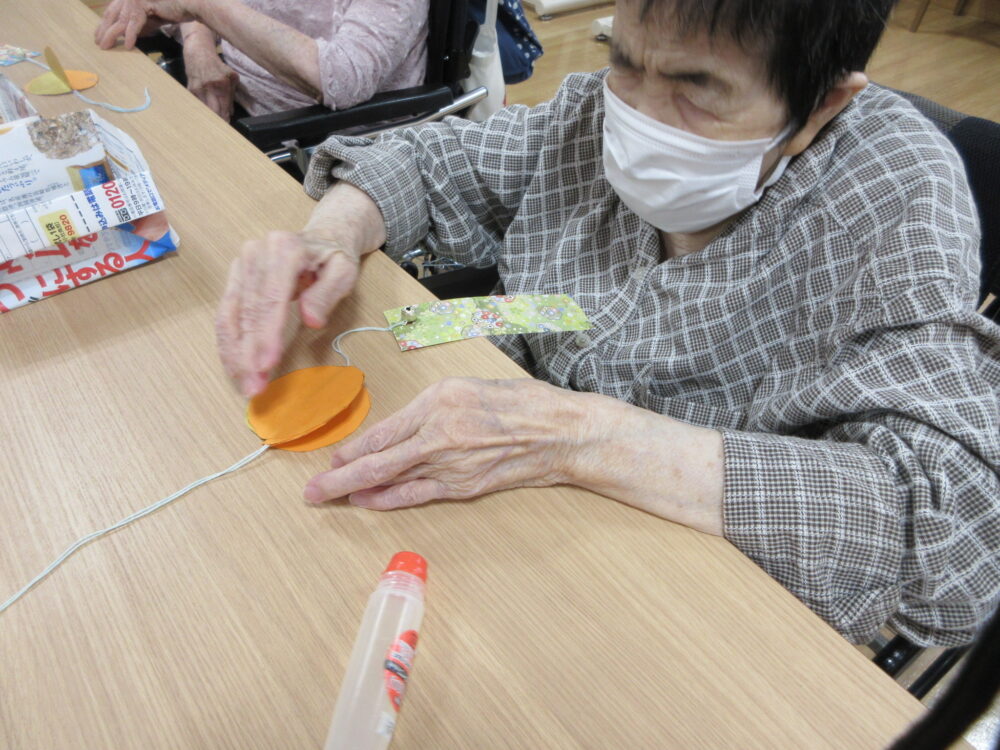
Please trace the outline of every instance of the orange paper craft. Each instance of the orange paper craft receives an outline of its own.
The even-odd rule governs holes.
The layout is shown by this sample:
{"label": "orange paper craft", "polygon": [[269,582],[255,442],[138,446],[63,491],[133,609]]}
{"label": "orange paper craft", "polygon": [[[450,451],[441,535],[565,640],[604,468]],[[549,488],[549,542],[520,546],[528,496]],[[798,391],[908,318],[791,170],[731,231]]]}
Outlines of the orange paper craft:
{"label": "orange paper craft", "polygon": [[24,88],[29,93],[41,95],[54,95],[68,93],[73,90],[83,90],[93,87],[98,81],[98,75],[89,71],[65,70],[51,48],[45,47],[44,56],[50,70],[30,81]]}
{"label": "orange paper craft", "polygon": [[278,449],[297,452],[306,452],[326,447],[342,440],[354,432],[362,423],[368,415],[370,408],[370,397],[367,390],[363,386],[361,391],[347,408],[336,416],[329,422],[318,429],[302,437],[286,442],[274,445]]}
{"label": "orange paper craft", "polygon": [[53,95],[69,93],[73,90],[83,90],[93,87],[98,81],[97,74],[85,71],[71,70],[65,70],[69,86],[50,71],[42,74],[31,80],[24,88],[29,93],[39,95]]}
{"label": "orange paper craft", "polygon": [[247,410],[247,421],[252,430],[267,444],[277,446],[306,436],[328,423],[351,406],[363,388],[364,374],[355,367],[320,366],[293,371],[271,382],[264,391],[250,400]]}

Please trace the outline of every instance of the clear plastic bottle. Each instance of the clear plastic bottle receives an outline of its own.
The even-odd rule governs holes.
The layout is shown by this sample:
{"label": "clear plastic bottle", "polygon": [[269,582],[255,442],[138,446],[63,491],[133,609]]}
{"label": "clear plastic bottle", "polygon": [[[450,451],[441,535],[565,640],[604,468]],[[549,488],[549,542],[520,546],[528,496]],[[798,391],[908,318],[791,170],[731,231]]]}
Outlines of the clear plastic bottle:
{"label": "clear plastic bottle", "polygon": [[370,597],[342,684],[324,750],[384,750],[390,743],[412,665],[423,613],[427,563],[420,555],[412,552],[398,552],[392,559],[381,576],[377,589]]}

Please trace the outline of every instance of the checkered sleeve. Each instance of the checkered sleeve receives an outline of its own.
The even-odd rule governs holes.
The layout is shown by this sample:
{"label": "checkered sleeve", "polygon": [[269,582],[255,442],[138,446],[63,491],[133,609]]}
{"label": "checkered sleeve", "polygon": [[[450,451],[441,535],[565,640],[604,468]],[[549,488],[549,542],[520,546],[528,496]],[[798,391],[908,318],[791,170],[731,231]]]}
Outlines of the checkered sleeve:
{"label": "checkered sleeve", "polygon": [[372,141],[360,138],[331,137],[315,153],[306,182],[307,193],[318,198],[335,178],[357,186],[371,196],[381,210],[387,228],[386,252],[396,258],[423,240],[431,250],[469,265],[483,267],[494,264],[506,231],[533,176],[553,110],[567,97],[561,91],[554,101],[531,108],[514,106],[503,109],[483,124],[455,118],[414,128],[395,130]]}
{"label": "checkered sleeve", "polygon": [[[1000,392],[1000,340],[994,325],[972,311],[977,237],[967,191],[944,166],[933,180],[924,179],[908,196],[909,209],[898,223],[875,233],[851,226],[876,293],[843,324],[832,328],[824,360],[811,373],[805,366],[779,384],[769,384],[755,406],[758,424],[786,424],[785,434],[725,431],[725,536],[848,638],[858,642],[871,638],[885,621],[917,644],[950,646],[969,642],[997,604],[1000,593]],[[821,322],[828,311],[818,304],[814,313]]]}

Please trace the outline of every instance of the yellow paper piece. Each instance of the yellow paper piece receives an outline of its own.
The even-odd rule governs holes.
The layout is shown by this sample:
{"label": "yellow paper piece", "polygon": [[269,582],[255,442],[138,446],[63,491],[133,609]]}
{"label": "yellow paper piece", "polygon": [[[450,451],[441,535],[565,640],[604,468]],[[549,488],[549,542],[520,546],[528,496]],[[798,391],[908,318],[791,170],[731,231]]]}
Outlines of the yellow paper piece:
{"label": "yellow paper piece", "polygon": [[298,452],[306,452],[326,447],[342,440],[351,434],[363,423],[369,412],[371,403],[368,391],[364,387],[348,407],[337,415],[329,422],[318,429],[302,437],[286,442],[272,445],[276,449]]}
{"label": "yellow paper piece", "polygon": [[24,88],[27,93],[39,95],[53,95],[69,93],[73,90],[67,83],[62,81],[53,72],[49,71],[40,75],[29,82]]}
{"label": "yellow paper piece", "polygon": [[78,236],[77,231],[68,213],[64,211],[58,211],[46,214],[38,217],[39,224],[46,238],[54,245],[61,243],[65,243]]}
{"label": "yellow paper piece", "polygon": [[350,406],[363,388],[364,374],[354,367],[321,366],[293,371],[269,383],[265,390],[250,400],[247,410],[247,422],[251,429],[268,445],[278,445],[308,435],[329,422]]}
{"label": "yellow paper piece", "polygon": [[44,55],[46,62],[51,72],[66,86],[72,88],[72,85],[61,63],[51,47],[44,47]]}

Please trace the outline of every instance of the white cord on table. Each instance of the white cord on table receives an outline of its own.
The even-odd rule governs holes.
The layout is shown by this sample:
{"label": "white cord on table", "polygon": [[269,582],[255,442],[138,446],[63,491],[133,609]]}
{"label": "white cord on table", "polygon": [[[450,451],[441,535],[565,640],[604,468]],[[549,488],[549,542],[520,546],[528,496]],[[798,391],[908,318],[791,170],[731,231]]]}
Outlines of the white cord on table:
{"label": "white cord on table", "polygon": [[213,480],[240,469],[258,457],[268,449],[269,445],[264,445],[228,468],[214,474],[199,479],[171,495],[138,511],[110,526],[80,538],[69,547],[37,576],[0,606],[0,613],[2,613],[35,586],[50,574],[79,549],[95,539],[110,533],[161,508],[193,490]]}
{"label": "white cord on table", "polygon": [[[152,513],[204,484],[240,469],[258,457],[268,449],[269,445],[264,445],[226,469],[195,481],[179,491],[140,510],[104,529],[93,532],[77,540],[39,574],[19,591],[0,605],[0,613],[2,613],[49,575],[74,553],[90,542],[125,526],[143,517]],[[344,359],[346,365],[350,367],[350,358],[340,349],[340,341],[349,334],[368,331],[389,332],[400,326],[405,325],[407,321],[400,320],[387,327],[360,327],[342,332],[332,342],[332,349]]]}
{"label": "white cord on table", "polygon": [[374,332],[391,332],[396,328],[406,324],[406,321],[400,320],[387,327],[361,327],[345,331],[335,337],[331,345],[332,350],[343,358],[346,366],[351,366],[350,358],[340,349],[340,342],[343,338],[352,333],[373,331]]}

